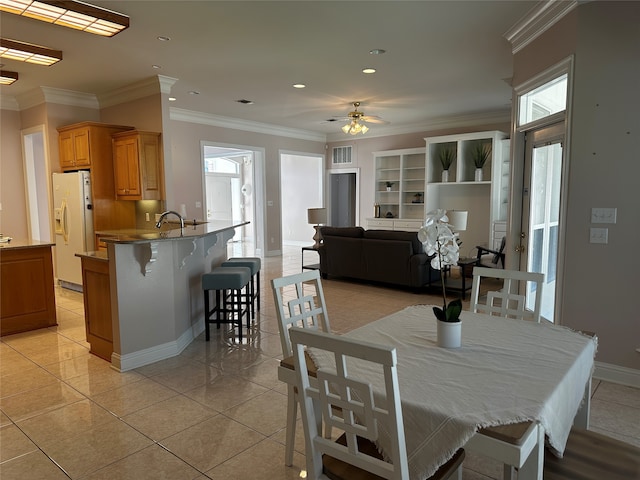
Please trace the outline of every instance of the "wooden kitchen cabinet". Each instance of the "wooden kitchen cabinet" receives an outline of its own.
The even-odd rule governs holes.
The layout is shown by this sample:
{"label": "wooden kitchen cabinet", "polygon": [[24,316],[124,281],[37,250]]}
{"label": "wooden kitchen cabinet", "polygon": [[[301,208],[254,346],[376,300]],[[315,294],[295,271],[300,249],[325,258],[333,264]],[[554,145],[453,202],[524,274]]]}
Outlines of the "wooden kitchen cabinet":
{"label": "wooden kitchen cabinet", "polygon": [[132,127],[102,124],[93,122],[84,122],[59,128],[59,149],[60,165],[63,171],[68,171],[91,168],[94,162],[104,162],[105,157],[109,157],[105,160],[111,165],[111,134],[118,132],[132,129]]}
{"label": "wooden kitchen cabinet", "polygon": [[81,255],[83,283],[83,289],[86,335],[87,342],[90,343],[90,352],[110,362],[113,351],[113,331],[111,313],[111,305],[110,284],[109,263],[106,253],[92,255]]}
{"label": "wooden kitchen cabinet", "polygon": [[160,150],[160,133],[138,131],[136,130],[113,134],[113,141],[115,192],[118,199],[123,200],[160,200],[164,199],[163,172]]}

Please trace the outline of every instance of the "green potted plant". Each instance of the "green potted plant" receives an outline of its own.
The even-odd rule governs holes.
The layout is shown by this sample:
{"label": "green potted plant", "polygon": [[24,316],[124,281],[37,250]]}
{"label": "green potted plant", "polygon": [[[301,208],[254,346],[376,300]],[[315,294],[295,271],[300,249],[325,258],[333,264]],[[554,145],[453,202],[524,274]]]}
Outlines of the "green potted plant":
{"label": "green potted plant", "polygon": [[472,158],[475,168],[475,181],[482,181],[483,171],[482,169],[487,161],[491,155],[491,147],[489,144],[485,144],[479,143],[473,148],[472,153]]}
{"label": "green potted plant", "polygon": [[452,164],[456,158],[456,153],[454,147],[444,147],[440,149],[439,158],[443,168],[442,177],[442,182],[448,182],[449,169]]}

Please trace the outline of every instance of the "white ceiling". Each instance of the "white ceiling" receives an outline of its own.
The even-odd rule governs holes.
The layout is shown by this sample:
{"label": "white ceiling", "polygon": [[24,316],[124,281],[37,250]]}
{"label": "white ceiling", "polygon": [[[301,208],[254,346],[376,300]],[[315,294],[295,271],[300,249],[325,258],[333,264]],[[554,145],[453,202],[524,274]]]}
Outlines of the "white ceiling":
{"label": "white ceiling", "polygon": [[[130,28],[109,39],[9,14],[0,15],[1,36],[63,50],[63,61],[48,68],[2,59],[3,69],[19,72],[20,78],[14,85],[2,88],[1,95],[19,98],[42,86],[101,95],[157,75],[176,78],[170,94],[177,98],[172,107],[326,134],[340,134],[341,123],[326,122],[330,117],[344,116],[352,109],[351,102],[360,101],[364,112],[391,122],[386,126],[371,125],[371,134],[436,123],[448,119],[510,111],[512,60],[511,46],[503,35],[540,2],[536,1],[263,1],[95,1],[89,2],[130,16]],[[360,71],[367,66],[378,69],[374,75],[365,75]],[[386,49],[383,55],[370,55],[370,49]],[[238,99],[252,100],[254,105],[237,104]],[[308,85],[304,90],[291,87],[298,82]],[[171,41],[158,41],[157,36],[171,37]]]}

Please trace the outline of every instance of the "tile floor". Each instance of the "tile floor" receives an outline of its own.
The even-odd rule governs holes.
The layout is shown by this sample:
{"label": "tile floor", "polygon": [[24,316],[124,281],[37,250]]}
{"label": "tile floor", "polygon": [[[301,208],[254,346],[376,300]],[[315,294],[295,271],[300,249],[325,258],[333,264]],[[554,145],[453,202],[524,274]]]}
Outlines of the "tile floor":
{"label": "tile floor", "polygon": [[[263,263],[262,308],[250,335],[250,344],[237,344],[222,329],[206,344],[202,334],[179,356],[121,374],[111,369],[110,364],[88,353],[85,339],[82,295],[65,289],[57,289],[58,327],[3,337],[0,344],[0,476],[1,480],[114,479],[299,479],[304,465],[304,444],[300,421],[293,468],[283,466],[285,433],[286,387],[277,380],[276,366],[282,356],[269,279],[301,271],[300,249],[290,247],[282,257],[266,258]],[[323,282],[333,330],[343,333],[413,303],[439,303],[439,297],[329,279]],[[591,420],[593,429],[640,446],[640,390],[594,380]],[[468,454],[464,472],[464,480],[500,478],[501,466]],[[233,254],[252,254],[235,245],[229,248]]]}

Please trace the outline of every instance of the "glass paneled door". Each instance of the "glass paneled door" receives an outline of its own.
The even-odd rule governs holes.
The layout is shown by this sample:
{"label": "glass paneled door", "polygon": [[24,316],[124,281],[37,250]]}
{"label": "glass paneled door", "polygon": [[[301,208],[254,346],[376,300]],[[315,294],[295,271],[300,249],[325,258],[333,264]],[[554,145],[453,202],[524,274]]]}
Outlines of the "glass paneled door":
{"label": "glass paneled door", "polygon": [[[554,322],[556,308],[558,269],[559,236],[560,232],[563,158],[564,122],[528,132],[525,141],[526,146],[523,207],[521,254],[521,270],[544,273],[545,277],[541,310],[542,316],[549,321]],[[533,308],[536,293],[535,286],[530,281],[526,288],[527,308]]]}

